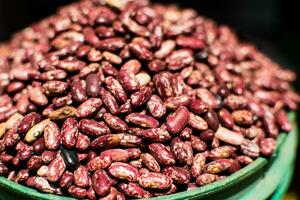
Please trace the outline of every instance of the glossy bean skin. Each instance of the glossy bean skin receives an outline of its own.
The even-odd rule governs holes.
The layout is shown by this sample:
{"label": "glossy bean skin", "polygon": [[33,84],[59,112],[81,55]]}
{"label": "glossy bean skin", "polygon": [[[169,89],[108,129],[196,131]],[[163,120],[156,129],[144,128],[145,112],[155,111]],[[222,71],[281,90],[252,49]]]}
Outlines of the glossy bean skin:
{"label": "glossy bean skin", "polygon": [[182,106],[183,107],[179,107],[175,112],[171,114],[167,117],[166,124],[167,128],[170,133],[175,134],[179,133],[188,123],[190,118],[189,112],[186,107]]}

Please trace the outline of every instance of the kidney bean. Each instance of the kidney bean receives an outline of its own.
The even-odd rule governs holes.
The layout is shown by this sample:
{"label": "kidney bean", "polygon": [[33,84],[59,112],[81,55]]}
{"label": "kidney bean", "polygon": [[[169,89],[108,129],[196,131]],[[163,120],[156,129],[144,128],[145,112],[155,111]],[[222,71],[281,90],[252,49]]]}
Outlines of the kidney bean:
{"label": "kidney bean", "polygon": [[242,96],[230,95],[224,99],[224,105],[230,109],[233,110],[242,109],[246,107],[248,102],[247,103],[247,99],[244,97]]}
{"label": "kidney bean", "polygon": [[251,157],[243,155],[239,156],[238,155],[236,159],[241,165],[245,165],[244,166],[249,164],[253,162],[253,159]]}
{"label": "kidney bean", "polygon": [[103,170],[99,169],[93,175],[91,181],[92,179],[92,185],[97,195],[99,195],[101,197],[105,196],[109,193],[111,186],[111,182],[110,178],[107,173]]}
{"label": "kidney bean", "polygon": [[160,73],[155,75],[153,78],[155,86],[160,97],[165,98],[172,97],[173,95],[173,90],[171,85],[170,76],[167,72],[162,72]]}
{"label": "kidney bean", "polygon": [[70,105],[73,103],[71,94],[67,94],[66,96],[60,97],[54,97],[52,100],[53,106],[56,108],[58,108]]}
{"label": "kidney bean", "polygon": [[48,104],[48,98],[42,93],[41,88],[37,87],[28,86],[28,93],[30,101],[31,101],[35,104],[39,106],[44,106]]}
{"label": "kidney bean", "polygon": [[48,81],[42,85],[43,89],[43,90],[46,95],[49,96],[61,95],[62,94],[67,90],[68,86],[68,84],[66,82],[54,80],[52,81]]}
{"label": "kidney bean", "polygon": [[259,156],[259,152],[260,150],[259,146],[255,143],[249,140],[245,139],[241,145],[241,151],[242,151],[244,155],[251,156],[249,157],[255,158]]}
{"label": "kidney bean", "polygon": [[115,147],[119,145],[121,141],[120,135],[114,134],[108,134],[99,137],[92,141],[90,145],[90,148],[95,149],[106,149]]}
{"label": "kidney bean", "polygon": [[220,109],[218,114],[220,122],[223,126],[227,128],[232,129],[234,125],[234,120],[231,114],[227,109],[223,108],[221,109]]}
{"label": "kidney bean", "polygon": [[46,148],[45,142],[44,138],[41,138],[37,140],[33,143],[33,150],[35,154],[40,155],[43,153]]}
{"label": "kidney bean", "polygon": [[156,95],[152,95],[147,103],[147,107],[149,111],[149,112],[152,116],[156,118],[160,118],[164,116],[166,113],[166,107],[165,107],[163,102],[160,98],[160,97]]}
{"label": "kidney bean", "polygon": [[208,157],[213,160],[227,158],[231,157],[235,152],[236,150],[236,148],[228,145],[223,145],[225,146],[221,146],[211,150],[208,154]]}
{"label": "kidney bean", "polygon": [[5,134],[3,138],[4,142],[5,142],[5,146],[8,148],[10,148],[14,147],[18,143],[20,139],[20,135],[17,133],[17,129],[15,128],[8,130]]}
{"label": "kidney bean", "polygon": [[172,97],[167,98],[165,102],[164,101],[164,105],[165,105],[167,109],[171,110],[175,110],[179,108],[181,106],[189,106],[191,101],[189,97],[190,96],[184,95],[180,95],[182,96]]}
{"label": "kidney bean", "polygon": [[51,151],[44,151],[41,155],[41,156],[43,163],[48,164],[54,160],[57,154],[57,152]]}
{"label": "kidney bean", "polygon": [[140,84],[140,86],[145,86],[149,84],[151,80],[151,76],[147,73],[145,72],[141,72],[135,75],[135,76],[138,81]]}
{"label": "kidney bean", "polygon": [[121,85],[126,91],[131,92],[137,91],[139,89],[140,85],[137,79],[134,74],[134,73],[131,72],[126,70],[122,70],[118,72],[117,77],[117,78]]}
{"label": "kidney bean", "polygon": [[100,97],[101,95],[102,100],[105,105],[113,115],[117,115],[120,111],[119,105],[118,104],[116,100],[112,94],[106,90],[102,88],[101,87],[100,93]]}
{"label": "kidney bean", "polygon": [[206,121],[199,116],[196,115],[192,113],[190,113],[189,121],[188,124],[193,128],[200,131],[206,130],[208,127],[208,125]]}
{"label": "kidney bean", "polygon": [[173,182],[177,184],[188,184],[190,182],[191,178],[189,170],[182,167],[166,167],[168,168],[164,168],[162,172],[163,174],[169,176],[171,179],[172,177]]}
{"label": "kidney bean", "polygon": [[146,189],[150,189],[165,190],[171,187],[172,183],[173,182],[171,178],[167,176],[160,173],[149,172],[149,173],[142,174],[139,179],[139,183],[142,187]]}
{"label": "kidney bean", "polygon": [[148,101],[152,94],[152,91],[150,87],[141,87],[139,91],[134,93],[130,96],[131,104],[132,105],[135,107],[139,107],[140,106]]}
{"label": "kidney bean", "polygon": [[127,150],[121,149],[108,149],[110,150],[106,150],[102,152],[101,153],[101,157],[108,157],[106,156],[110,157],[113,162],[127,162],[129,160],[130,156],[129,152]]}
{"label": "kidney bean", "polygon": [[72,97],[74,100],[75,101],[81,103],[87,100],[87,97],[86,90],[83,84],[80,80],[76,80],[71,83],[71,88],[70,86],[71,90]]}
{"label": "kidney bean", "polygon": [[50,150],[57,150],[59,147],[61,141],[61,137],[59,128],[56,123],[50,122],[46,125],[44,129],[44,140],[46,148]]}
{"label": "kidney bean", "polygon": [[27,168],[30,170],[35,171],[33,170],[38,170],[42,165],[42,160],[40,156],[33,155],[28,161],[27,164]]}
{"label": "kidney bean", "polygon": [[148,191],[139,186],[138,184],[130,182],[131,183],[125,184],[127,183],[120,183],[118,186],[118,187],[120,190],[121,191],[129,197],[134,198],[151,198],[153,195]]}
{"label": "kidney bean", "polygon": [[88,172],[86,168],[87,167],[81,166],[79,166],[74,172],[74,183],[79,187],[84,188],[90,185],[90,178],[88,174]]}
{"label": "kidney bean", "polygon": [[128,130],[128,126],[127,125],[123,120],[116,116],[114,116],[108,113],[104,113],[106,114],[103,114],[103,118],[106,124],[112,129],[119,132],[126,132]]}
{"label": "kidney bean", "polygon": [[96,200],[97,199],[96,196],[95,192],[92,186],[88,189],[87,194],[88,199],[92,200]]}
{"label": "kidney bean", "polygon": [[140,175],[138,169],[133,166],[129,164],[118,162],[113,162],[108,169],[108,172],[114,177],[119,179],[123,179],[128,181],[131,182],[136,182]]}
{"label": "kidney bean", "polygon": [[148,115],[137,113],[132,113],[128,115],[127,115],[125,119],[125,120],[127,123],[131,123],[139,126],[145,128],[157,128],[159,126],[159,122],[154,118]]}
{"label": "kidney bean", "polygon": [[43,192],[50,193],[57,193],[57,194],[61,193],[59,189],[58,188],[54,188],[54,187],[50,185],[46,178],[42,177],[35,177],[34,180],[34,186],[39,190]]}
{"label": "kidney bean", "polygon": [[76,144],[76,149],[80,151],[84,151],[88,149],[90,145],[90,138],[87,136],[79,132]]}
{"label": "kidney bean", "polygon": [[263,139],[260,143],[260,151],[262,155],[267,156],[271,156],[276,147],[276,143],[275,139],[271,138],[267,138]]}
{"label": "kidney bean", "polygon": [[109,156],[98,156],[94,158],[89,161],[87,165],[87,170],[91,172],[94,171],[98,170],[99,169],[104,169],[108,167],[112,162],[112,158]]}
{"label": "kidney bean", "polygon": [[252,113],[246,110],[235,110],[234,112],[233,110],[232,116],[235,123],[242,126],[249,126],[253,124],[253,117]]}
{"label": "kidney bean", "polygon": [[101,108],[102,104],[102,100],[99,98],[91,98],[84,102],[77,108],[76,115],[79,118],[87,118],[92,116]]}
{"label": "kidney bean", "polygon": [[202,49],[206,46],[205,45],[204,41],[199,39],[195,37],[178,36],[176,39],[176,42],[178,46],[194,49]]}
{"label": "kidney bean", "polygon": [[66,168],[66,165],[63,158],[58,154],[56,158],[52,161],[48,167],[47,178],[50,182],[57,182],[64,172]]}
{"label": "kidney bean", "polygon": [[206,151],[207,147],[206,143],[202,141],[199,137],[192,135],[191,138],[191,142],[192,148],[198,152],[201,152]]}
{"label": "kidney bean", "polygon": [[141,153],[141,152],[140,148],[129,148],[125,150],[129,153],[129,158],[132,159],[136,159],[140,157]]}
{"label": "kidney bean", "polygon": [[210,110],[205,114],[204,118],[208,125],[208,127],[214,131],[217,131],[219,127],[219,120],[217,115],[214,110]]}
{"label": "kidney bean", "polygon": [[114,95],[115,98],[121,102],[125,103],[127,100],[127,96],[126,92],[123,88],[118,80],[110,76],[108,77],[107,77],[105,81],[106,85],[106,86],[110,92]]}
{"label": "kidney bean", "polygon": [[100,87],[101,83],[99,77],[94,73],[89,74],[86,78],[86,91],[87,95],[88,95],[92,97],[96,97],[98,96],[100,91]]}
{"label": "kidney bean", "polygon": [[199,99],[196,99],[192,100],[190,105],[189,107],[192,112],[196,114],[203,114],[207,112],[208,110],[208,105],[203,101]]}
{"label": "kidney bean", "polygon": [[282,130],[286,132],[290,132],[292,130],[292,126],[285,112],[286,111],[280,110],[275,114],[276,121],[279,126]]}
{"label": "kidney bean", "polygon": [[74,185],[72,185],[72,186],[68,188],[68,193],[72,196],[79,199],[82,199],[86,197],[87,190],[76,186]]}
{"label": "kidney bean", "polygon": [[213,161],[205,165],[203,169],[206,173],[214,174],[222,172],[230,168],[232,162],[228,159],[219,159],[215,161]]}
{"label": "kidney bean", "polygon": [[74,176],[71,172],[67,171],[65,171],[60,179],[59,184],[60,187],[64,188],[68,188],[72,185],[74,180]]}
{"label": "kidney bean", "polygon": [[24,134],[28,132],[30,128],[31,128],[35,125],[39,123],[41,120],[41,115],[39,115],[39,114],[35,112],[32,112],[28,114],[24,116],[24,117],[20,122],[17,128],[17,132],[20,134]]}
{"label": "kidney bean", "polygon": [[198,177],[201,173],[204,167],[206,162],[207,154],[205,153],[198,153],[194,156],[193,163],[190,169],[192,177]]}
{"label": "kidney bean", "polygon": [[170,133],[175,134],[176,134],[183,130],[185,127],[189,122],[190,118],[190,114],[186,107],[182,106],[181,105],[175,112],[171,114],[167,117],[166,122],[167,129]]}
{"label": "kidney bean", "polygon": [[142,136],[150,141],[155,142],[164,142],[171,139],[171,136],[165,128],[154,128],[150,129],[142,130],[141,133]]}
{"label": "kidney bean", "polygon": [[241,135],[235,132],[220,126],[215,135],[215,137],[222,141],[232,145],[239,145],[243,143],[244,139],[245,138]]}
{"label": "kidney bean", "polygon": [[161,165],[167,165],[165,166],[174,165],[176,161],[175,162],[175,157],[172,152],[168,149],[167,148],[167,147],[160,143],[153,143],[148,146],[151,154]]}
{"label": "kidney bean", "polygon": [[219,176],[214,174],[205,173],[200,175],[199,175],[196,180],[196,184],[199,186],[207,185],[207,184],[217,181],[219,178]]}
{"label": "kidney bean", "polygon": [[96,137],[94,136],[99,136],[103,135],[108,134],[110,133],[110,129],[102,122],[98,122],[94,120],[90,119],[84,119],[80,120],[78,128],[79,128],[79,130],[88,135],[91,136]]}
{"label": "kidney bean", "polygon": [[125,103],[120,106],[120,114],[125,115],[126,115],[132,112],[132,108],[131,104],[129,100],[127,100],[126,103]]}
{"label": "kidney bean", "polygon": [[151,154],[147,153],[142,153],[140,157],[141,157],[143,163],[149,170],[154,172],[159,173],[161,169],[159,164],[156,160]]}
{"label": "kidney bean", "polygon": [[71,149],[75,147],[77,141],[78,133],[78,122],[73,118],[67,118],[63,124],[61,131],[62,139],[62,143],[66,148]]}
{"label": "kidney bean", "polygon": [[268,111],[264,113],[263,118],[263,123],[265,131],[272,137],[277,137],[279,133],[278,127],[276,126],[275,119],[274,115],[269,111]]}

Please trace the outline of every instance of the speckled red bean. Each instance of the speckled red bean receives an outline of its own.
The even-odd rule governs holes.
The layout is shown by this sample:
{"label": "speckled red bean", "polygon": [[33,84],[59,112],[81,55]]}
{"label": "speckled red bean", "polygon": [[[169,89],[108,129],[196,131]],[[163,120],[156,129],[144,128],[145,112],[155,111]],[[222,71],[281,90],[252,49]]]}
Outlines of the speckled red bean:
{"label": "speckled red bean", "polygon": [[79,187],[84,188],[90,185],[90,178],[87,170],[86,167],[82,166],[79,166],[74,172],[74,183]]}
{"label": "speckled red bean", "polygon": [[99,169],[93,174],[92,179],[92,185],[97,195],[99,195],[101,197],[105,196],[109,193],[111,186],[111,182],[110,178],[107,173],[103,170]]}
{"label": "speckled red bean", "polygon": [[101,83],[99,78],[96,73],[93,73],[89,74],[86,78],[86,91],[87,95],[91,96],[92,97],[97,97],[99,95]]}
{"label": "speckled red bean", "polygon": [[137,181],[140,175],[138,169],[131,165],[126,163],[118,162],[114,162],[109,166],[108,170],[109,174],[116,178],[126,180],[130,182],[134,182]]}
{"label": "speckled red bean", "polygon": [[147,107],[151,115],[156,118],[160,118],[164,116],[166,113],[166,107],[165,107],[163,102],[160,98],[160,97],[156,95],[152,95],[147,103]]}
{"label": "speckled red bean", "polygon": [[44,133],[43,138],[44,136],[45,145],[47,149],[52,150],[57,150],[59,147],[61,140],[61,136],[59,128],[57,124],[53,122],[50,122],[49,124],[45,126]]}
{"label": "speckled red bean", "polygon": [[107,134],[111,133],[110,132],[110,130],[107,125],[103,122],[98,122],[92,119],[83,119],[79,121],[79,125],[78,126],[79,130],[86,134],[90,136],[99,136]]}
{"label": "speckled red bean", "polygon": [[83,84],[80,80],[76,80],[71,83],[71,90],[72,98],[77,102],[81,103],[87,100],[87,97],[86,90]]}
{"label": "speckled red bean", "polygon": [[110,92],[114,95],[115,98],[121,102],[125,103],[127,99],[127,95],[126,92],[120,84],[119,81],[114,78],[110,76],[108,77],[107,77],[105,82],[106,84],[106,86]]}
{"label": "speckled red bean", "polygon": [[196,180],[196,184],[199,186],[207,185],[207,184],[217,181],[219,178],[219,176],[214,174],[205,173],[200,175],[199,175]]}
{"label": "speckled red bean", "polygon": [[175,163],[175,157],[174,155],[167,147],[160,143],[153,143],[148,146],[151,154],[160,164],[168,166],[169,165],[174,165]]}
{"label": "speckled red bean", "polygon": [[140,90],[134,93],[130,96],[130,101],[132,106],[133,105],[134,107],[138,107],[142,105],[148,101],[151,96],[152,92],[152,89],[149,87],[141,87]]}
{"label": "speckled red bean", "polygon": [[276,143],[275,139],[271,138],[267,138],[263,139],[260,143],[260,151],[262,155],[267,156],[271,156],[276,147]]}
{"label": "speckled red bean", "polygon": [[190,182],[191,178],[190,171],[188,169],[181,167],[175,167],[171,166],[173,167],[168,167],[163,169],[162,172],[163,174],[168,176],[172,179],[175,184],[188,184]]}
{"label": "speckled red bean", "polygon": [[134,124],[143,128],[157,128],[159,126],[159,122],[154,118],[148,115],[137,113],[132,113],[128,115],[127,115],[125,119],[126,122]]}
{"label": "speckled red bean", "polygon": [[67,118],[63,124],[61,131],[62,144],[67,148],[71,149],[75,147],[77,141],[78,133],[78,122],[73,118]]}
{"label": "speckled red bean", "polygon": [[166,125],[169,132],[173,134],[176,134],[183,130],[185,127],[189,122],[190,118],[190,114],[186,107],[182,106],[181,106],[173,113],[168,116],[166,120]]}
{"label": "speckled red bean", "polygon": [[131,72],[126,70],[122,70],[117,74],[117,78],[120,83],[125,90],[129,92],[137,91],[138,90],[140,86],[138,81],[135,76],[134,73]]}
{"label": "speckled red bean", "polygon": [[139,183],[143,188],[148,189],[165,190],[171,187],[172,183],[173,182],[171,178],[167,176],[160,173],[149,172],[149,173],[142,174],[139,179]]}
{"label": "speckled red bean", "polygon": [[110,150],[106,150],[102,152],[101,153],[101,157],[105,157],[109,156],[113,162],[127,162],[129,160],[130,156],[129,152],[127,150],[121,149],[108,149]]}
{"label": "speckled red bean", "polygon": [[161,169],[159,164],[156,160],[151,154],[147,153],[142,153],[140,157],[141,157],[143,163],[149,170],[154,172],[159,173]]}
{"label": "speckled red bean", "polygon": [[30,128],[37,124],[41,121],[41,115],[35,112],[31,112],[33,113],[30,113],[24,116],[24,117],[21,121],[18,127],[17,128],[18,133],[20,134],[24,134],[28,132]]}
{"label": "speckled red bean", "polygon": [[103,102],[108,109],[113,115],[117,115],[120,111],[119,105],[118,104],[116,100],[112,94],[108,91],[102,88],[101,88],[100,92],[100,96],[101,96]]}
{"label": "speckled red bean", "polygon": [[90,98],[82,103],[77,109],[76,116],[79,118],[87,118],[92,116],[101,108],[102,104],[102,100],[99,98]]}
{"label": "speckled red bean", "polygon": [[142,187],[135,183],[129,182],[131,183],[125,184],[127,183],[120,183],[118,186],[118,187],[120,190],[121,191],[129,197],[134,198],[151,198],[153,195],[148,191],[142,188]]}
{"label": "speckled red bean", "polygon": [[114,116],[108,113],[104,113],[106,114],[103,114],[103,118],[106,124],[112,129],[119,132],[126,132],[128,129],[128,127],[126,123],[120,118],[116,116]]}

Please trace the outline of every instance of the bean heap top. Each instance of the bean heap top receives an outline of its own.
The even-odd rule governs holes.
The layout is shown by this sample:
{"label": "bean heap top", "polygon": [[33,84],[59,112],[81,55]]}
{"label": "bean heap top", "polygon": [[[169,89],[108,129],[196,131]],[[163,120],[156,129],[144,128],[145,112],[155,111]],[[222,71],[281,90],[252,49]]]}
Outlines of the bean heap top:
{"label": "bean heap top", "polygon": [[0,175],[43,192],[72,196],[77,198],[102,199],[142,198],[165,195],[188,190],[222,179],[249,164],[259,156],[270,156],[276,145],[276,138],[280,131],[289,132],[292,128],[286,113],[291,110],[296,110],[300,98],[291,88],[290,83],[295,80],[295,74],[273,62],[252,45],[240,42],[232,31],[226,25],[218,26],[211,20],[201,16],[191,9],[182,9],[175,6],[152,5],[147,0],[85,0],[61,8],[57,13],[15,34],[9,42],[0,45]]}

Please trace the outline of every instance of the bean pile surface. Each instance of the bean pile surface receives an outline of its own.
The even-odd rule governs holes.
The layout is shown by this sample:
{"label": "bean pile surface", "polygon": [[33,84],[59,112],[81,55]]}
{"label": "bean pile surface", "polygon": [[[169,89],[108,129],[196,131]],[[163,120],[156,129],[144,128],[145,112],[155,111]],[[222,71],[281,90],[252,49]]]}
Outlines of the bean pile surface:
{"label": "bean pile surface", "polygon": [[62,8],[55,14],[15,34],[9,42],[0,46],[0,174],[15,182],[31,187],[43,192],[79,198],[114,200],[160,196],[193,189],[224,178],[246,166],[259,156],[270,156],[276,146],[276,138],[280,132],[289,132],[292,128],[286,113],[296,109],[300,98],[290,87],[295,78],[295,74],[273,62],[252,45],[240,42],[228,26],[219,26],[209,19],[199,16],[193,9],[181,9],[173,5],[165,6],[152,4],[145,0],[84,0]]}

